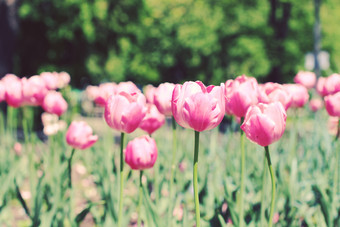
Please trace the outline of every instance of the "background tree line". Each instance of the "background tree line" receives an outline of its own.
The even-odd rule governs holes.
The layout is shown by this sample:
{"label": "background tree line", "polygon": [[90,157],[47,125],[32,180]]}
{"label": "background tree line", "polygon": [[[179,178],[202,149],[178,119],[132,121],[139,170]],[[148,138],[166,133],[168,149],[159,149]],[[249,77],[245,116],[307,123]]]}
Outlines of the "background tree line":
{"label": "background tree line", "polygon": [[[207,83],[215,84],[243,73],[263,81],[268,80],[282,82],[290,81],[297,71],[304,69],[304,54],[313,51],[313,38],[314,6],[311,0],[296,1],[292,0],[175,0],[114,0],[0,0],[0,73],[13,72],[20,76],[29,76],[45,71],[66,71],[70,73],[73,85],[82,87],[89,83],[96,84],[101,82],[131,80],[139,84],[158,83],[163,81],[178,82],[185,80],[201,80]],[[340,3],[336,0],[323,0],[321,7],[322,49],[330,52],[331,66],[324,74],[339,72],[340,64]],[[5,44],[7,39],[11,45]]]}

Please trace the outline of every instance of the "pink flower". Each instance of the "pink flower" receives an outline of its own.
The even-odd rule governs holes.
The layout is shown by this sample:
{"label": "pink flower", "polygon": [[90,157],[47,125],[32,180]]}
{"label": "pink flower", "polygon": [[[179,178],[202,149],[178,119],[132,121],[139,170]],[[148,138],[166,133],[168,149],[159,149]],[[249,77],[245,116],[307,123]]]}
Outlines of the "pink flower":
{"label": "pink flower", "polygon": [[22,80],[23,100],[25,104],[37,106],[37,105],[41,105],[48,91],[45,84],[44,80],[39,76],[35,75],[27,79],[26,77],[22,78]]}
{"label": "pink flower", "polygon": [[115,90],[116,94],[117,94],[123,91],[123,92],[130,93],[134,93],[141,92],[141,91],[133,82],[129,81],[125,82],[120,82],[117,86]]}
{"label": "pink flower", "polygon": [[337,93],[339,90],[340,92],[340,74],[333,74],[326,78],[323,89],[323,93],[326,95]]}
{"label": "pink flower", "polygon": [[323,101],[320,99],[314,99],[310,100],[309,105],[309,109],[310,107],[311,111],[316,112],[323,107]]}
{"label": "pink flower", "polygon": [[307,88],[299,84],[284,84],[283,86],[286,91],[290,94],[291,94],[292,100],[291,107],[303,107],[307,102],[309,98],[309,96]]}
{"label": "pink flower", "polygon": [[146,103],[145,96],[139,92],[135,93],[131,93],[121,92],[119,94],[110,96],[107,101],[105,107],[105,111],[104,116],[107,123],[110,127],[117,130],[121,132],[130,133],[134,131],[139,125],[145,116],[146,112]]}
{"label": "pink flower", "polygon": [[60,72],[58,76],[59,77],[58,80],[59,80],[58,84],[58,88],[63,88],[67,86],[70,82],[71,78],[69,74],[66,72]]}
{"label": "pink flower", "polygon": [[[144,88],[144,93],[146,98],[146,102],[149,103],[155,104],[154,103],[154,94],[156,89],[157,88],[152,85],[150,83],[148,86],[147,84]],[[171,95],[172,97],[172,94]]]}
{"label": "pink flower", "polygon": [[319,95],[321,95],[323,97],[327,95],[327,90],[326,92],[325,86],[326,78],[324,77],[319,77],[319,78],[317,82],[316,89]]}
{"label": "pink flower", "polygon": [[269,82],[259,87],[262,92],[262,94],[264,93],[267,98],[266,102],[261,101],[263,102],[261,103],[270,103],[275,102],[277,101],[281,103],[285,109],[286,110],[291,106],[292,102],[292,98],[291,94],[287,92],[281,84]]}
{"label": "pink flower", "polygon": [[325,107],[327,111],[330,116],[339,117],[340,117],[340,92],[338,92],[332,95],[329,95],[324,98],[325,103]]}
{"label": "pink flower", "polygon": [[101,106],[105,106],[107,100],[111,95],[115,94],[116,90],[117,84],[113,83],[103,83],[101,84],[100,84],[95,97],[94,100],[95,103]]}
{"label": "pink flower", "polygon": [[299,72],[298,72],[294,78],[294,82],[302,85],[308,89],[313,88],[315,86],[316,80],[316,76],[314,72],[301,71]]}
{"label": "pink flower", "polygon": [[85,149],[90,147],[98,140],[98,136],[93,134],[92,128],[85,122],[83,121],[72,121],[72,122],[67,131],[66,136],[66,140],[69,145],[76,149]]}
{"label": "pink flower", "polygon": [[125,161],[132,169],[137,170],[142,170],[150,168],[152,168],[156,161],[158,152],[155,140],[147,135],[145,135],[134,139],[128,143],[125,152]]}
{"label": "pink flower", "polygon": [[21,79],[13,74],[6,74],[3,78],[2,80],[4,84],[6,90],[5,97],[7,104],[11,106],[16,108],[20,106],[22,106],[21,105],[23,101],[22,82]]}
{"label": "pink flower", "polygon": [[223,118],[225,113],[225,107],[224,84],[221,84],[221,86],[213,86],[213,85],[206,87],[203,83],[199,81],[194,82],[186,82],[182,85],[176,85],[173,92],[172,101],[172,112],[175,119],[177,123],[183,127],[193,129],[200,132],[205,130],[209,130],[214,128],[219,125]]}
{"label": "pink flower", "polygon": [[40,75],[41,77],[44,81],[47,89],[50,90],[56,90],[58,88],[59,84],[59,80],[58,73],[54,72],[42,72]]}
{"label": "pink flower", "polygon": [[281,103],[275,102],[276,103],[264,104],[261,103],[255,106],[250,107],[247,112],[244,122],[241,126],[241,128],[245,133],[248,139],[262,146],[267,146],[280,139],[284,133],[286,122],[286,112],[283,107]]}
{"label": "pink flower", "polygon": [[158,111],[157,107],[153,104],[147,104],[147,111],[145,116],[139,126],[139,128],[140,128],[145,131],[149,134],[151,135],[154,131],[160,128],[165,122],[165,116]]}
{"label": "pink flower", "polygon": [[171,102],[172,96],[173,91],[175,87],[175,84],[169,83],[161,83],[156,89],[154,93],[154,103],[157,107],[160,113],[161,113],[167,116],[172,116]]}
{"label": "pink flower", "polygon": [[43,101],[42,106],[45,111],[49,113],[52,113],[57,115],[60,116],[67,110],[68,105],[64,98],[63,98],[61,93],[56,91],[49,91],[46,95]]}
{"label": "pink flower", "polygon": [[100,95],[100,91],[98,86],[88,85],[85,90],[85,93],[88,99],[92,101],[93,101]]}
{"label": "pink flower", "polygon": [[255,78],[249,77],[243,75],[238,77],[234,80],[230,80],[226,81],[225,85],[226,99],[226,112],[231,113],[239,117],[244,117],[249,107],[258,103],[258,97],[259,93],[258,84]]}

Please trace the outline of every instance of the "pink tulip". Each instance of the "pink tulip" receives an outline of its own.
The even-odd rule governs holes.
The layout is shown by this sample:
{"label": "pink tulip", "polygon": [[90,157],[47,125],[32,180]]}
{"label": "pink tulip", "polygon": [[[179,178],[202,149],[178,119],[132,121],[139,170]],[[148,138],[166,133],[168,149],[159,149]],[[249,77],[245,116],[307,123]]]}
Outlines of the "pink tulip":
{"label": "pink tulip", "polygon": [[212,129],[219,125],[223,118],[225,113],[225,107],[224,84],[221,84],[221,86],[213,86],[213,85],[206,87],[203,83],[199,81],[194,82],[186,82],[182,85],[176,85],[173,92],[172,101],[172,112],[175,119],[177,123],[183,127],[193,129],[199,132]]}
{"label": "pink tulip", "polygon": [[321,95],[323,97],[327,95],[327,90],[326,92],[325,86],[326,78],[324,77],[319,77],[319,78],[317,82],[316,89],[319,95]]}
{"label": "pink tulip", "polygon": [[100,91],[98,86],[88,85],[85,90],[85,93],[88,99],[92,101],[93,101],[100,95]]}
{"label": "pink tulip", "polygon": [[39,76],[35,75],[27,79],[28,78],[22,78],[23,100],[25,104],[37,106],[37,105],[41,105],[48,91],[45,84],[44,80]]}
{"label": "pink tulip", "polygon": [[139,92],[130,94],[125,92],[120,92],[119,94],[110,96],[107,101],[105,107],[105,111],[104,116],[107,123],[110,127],[117,130],[121,132],[130,133],[134,131],[139,125],[145,116],[146,112],[146,103],[145,96]]}
{"label": "pink tulip", "polygon": [[286,122],[286,112],[283,107],[281,103],[275,102],[276,103],[264,104],[261,103],[255,106],[250,107],[247,112],[244,122],[241,126],[241,128],[245,133],[248,139],[262,146],[267,146],[280,139],[284,133]]}
{"label": "pink tulip", "polygon": [[[154,95],[156,88],[157,87],[153,87],[155,86],[148,84],[150,85],[146,85],[144,88],[144,93],[146,98],[146,102],[149,103],[155,104],[154,103]],[[172,97],[172,94],[171,95]]]}
{"label": "pink tulip", "polygon": [[326,95],[334,94],[340,91],[340,74],[333,74],[326,78],[326,79],[324,83],[323,89],[323,93]]}
{"label": "pink tulip", "polygon": [[239,117],[244,117],[249,107],[258,103],[258,97],[259,93],[258,84],[255,78],[249,77],[243,75],[238,77],[234,80],[230,80],[226,81],[225,85],[226,99],[226,112],[231,113]]}
{"label": "pink tulip", "polygon": [[158,111],[157,107],[153,104],[147,104],[147,111],[145,116],[139,126],[139,128],[140,128],[145,131],[150,135],[156,130],[160,128],[165,122],[165,116]]}
{"label": "pink tulip", "polygon": [[147,135],[145,135],[140,137],[136,138],[128,143],[125,152],[125,161],[132,169],[137,170],[142,170],[150,168],[152,168],[155,163],[157,158],[158,152],[155,140]]}
{"label": "pink tulip", "polygon": [[292,100],[291,107],[303,107],[307,102],[309,98],[309,96],[307,88],[299,84],[284,84],[283,86],[286,91],[290,94],[291,94]]}
{"label": "pink tulip", "polygon": [[[259,86],[260,90],[262,93],[262,97],[260,102],[265,103],[270,103],[275,102],[277,101],[281,103],[285,109],[286,110],[291,106],[292,102],[292,97],[284,88],[281,84],[269,82],[261,86]],[[265,101],[262,100],[264,100],[264,96],[266,97]]]}
{"label": "pink tulip", "polygon": [[97,93],[98,91],[97,95],[94,99],[95,103],[101,106],[105,106],[107,100],[111,95],[115,94],[117,86],[117,84],[113,83],[103,83],[101,84],[100,84]]}
{"label": "pink tulip", "polygon": [[323,107],[323,101],[320,99],[314,99],[310,100],[309,105],[309,109],[310,107],[311,111],[316,112]]}
{"label": "pink tulip", "polygon": [[337,92],[337,93],[330,95],[326,96],[324,99],[325,103],[325,107],[327,111],[330,116],[339,117],[340,117],[340,92]]}
{"label": "pink tulip", "polygon": [[3,78],[2,80],[4,84],[6,90],[5,97],[7,104],[11,106],[16,108],[20,106],[22,106],[21,105],[23,101],[22,82],[21,79],[13,74],[6,74]]}
{"label": "pink tulip", "polygon": [[59,80],[58,73],[54,72],[42,72],[40,75],[41,77],[44,81],[47,89],[50,90],[56,90],[58,88],[59,84]]}
{"label": "pink tulip", "polygon": [[59,80],[58,84],[58,88],[60,88],[60,89],[65,87],[69,84],[71,79],[70,75],[66,72],[60,72],[58,76],[58,80]]}
{"label": "pink tulip", "polygon": [[85,122],[83,121],[73,121],[69,127],[66,134],[66,140],[69,145],[76,149],[85,149],[90,147],[98,140],[98,136],[93,134],[92,128]]}
{"label": "pink tulip", "polygon": [[67,109],[68,105],[64,98],[63,98],[61,93],[56,91],[49,91],[46,95],[43,101],[42,106],[45,111],[49,113],[55,114],[59,116],[61,116]]}
{"label": "pink tulip", "polygon": [[298,84],[300,84],[309,89],[314,87],[316,83],[316,74],[313,72],[301,71],[299,72],[298,72],[294,78],[294,82]]}
{"label": "pink tulip", "polygon": [[117,86],[115,90],[116,95],[117,94],[123,91],[123,92],[130,93],[134,93],[141,92],[141,91],[133,82],[129,81],[125,82],[120,82]]}
{"label": "pink tulip", "polygon": [[173,91],[175,87],[175,84],[169,83],[162,83],[164,84],[160,84],[156,89],[154,95],[154,103],[157,107],[160,113],[161,113],[167,116],[172,116],[171,102],[172,96]]}

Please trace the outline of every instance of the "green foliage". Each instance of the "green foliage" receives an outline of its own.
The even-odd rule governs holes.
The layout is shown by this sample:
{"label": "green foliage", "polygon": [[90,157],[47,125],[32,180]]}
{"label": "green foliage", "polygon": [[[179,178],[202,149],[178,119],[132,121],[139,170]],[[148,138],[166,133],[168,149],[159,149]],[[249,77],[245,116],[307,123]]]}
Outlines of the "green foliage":
{"label": "green foliage", "polygon": [[[138,84],[157,83],[164,81],[179,82],[198,79],[208,83],[217,84],[229,78],[244,74],[266,80],[285,82],[291,80],[298,70],[304,69],[304,54],[313,51],[313,36],[314,8],[313,1],[271,0],[247,1],[225,0],[220,1],[188,0],[177,1],[169,0],[157,1],[120,0],[116,1],[100,0],[50,0],[23,0],[19,9],[20,29],[16,59],[16,70],[18,74],[31,75],[47,70],[68,71],[72,76],[72,83],[77,86],[108,81],[119,82],[125,80],[132,80]],[[331,69],[326,74],[339,71],[340,53],[339,30],[336,23],[340,6],[337,0],[322,1],[321,15],[323,48],[331,54]]]}

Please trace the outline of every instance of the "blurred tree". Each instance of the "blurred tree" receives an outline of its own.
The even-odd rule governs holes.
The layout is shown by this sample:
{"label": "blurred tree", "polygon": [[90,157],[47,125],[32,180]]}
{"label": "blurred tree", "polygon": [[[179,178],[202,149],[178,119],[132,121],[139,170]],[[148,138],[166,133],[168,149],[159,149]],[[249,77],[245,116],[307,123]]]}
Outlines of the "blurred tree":
{"label": "blurred tree", "polygon": [[[268,80],[282,82],[290,81],[299,69],[303,69],[305,53],[313,50],[313,33],[314,13],[313,2],[306,0],[297,1],[289,0],[222,0],[218,1],[210,0],[118,0],[114,1],[106,0],[22,0],[19,11],[20,21],[20,31],[15,59],[15,72],[21,75],[32,75],[46,70],[67,71],[72,75],[72,84],[78,86],[106,81],[114,81],[131,80],[140,84],[152,83],[156,84],[162,81],[180,82],[186,80],[201,80],[207,83],[216,84],[241,74],[258,77],[262,81]],[[340,54],[337,29],[326,9],[332,11],[334,16],[340,8],[338,0],[328,0],[322,4],[321,15],[324,48],[330,52],[332,62],[330,71],[338,70]]]}
{"label": "blurred tree", "polygon": [[17,13],[16,15],[17,10],[17,6],[18,0],[0,0],[0,77],[4,76],[7,73],[11,73],[13,69],[13,63],[14,47],[16,34],[18,26]]}

